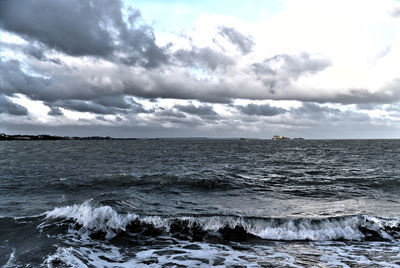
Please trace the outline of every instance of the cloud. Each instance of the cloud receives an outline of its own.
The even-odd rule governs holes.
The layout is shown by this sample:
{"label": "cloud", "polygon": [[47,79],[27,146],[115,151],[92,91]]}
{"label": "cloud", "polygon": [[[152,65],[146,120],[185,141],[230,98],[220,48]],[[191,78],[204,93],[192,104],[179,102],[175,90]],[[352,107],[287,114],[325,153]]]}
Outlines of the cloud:
{"label": "cloud", "polygon": [[205,48],[200,48],[194,47],[190,50],[186,50],[182,49],[175,52],[174,57],[185,66],[198,67],[207,68],[211,70],[215,70],[219,67],[223,68],[230,65],[232,65],[236,62],[232,58],[226,55],[207,47]]}
{"label": "cloud", "polygon": [[217,113],[216,113],[211,105],[200,105],[196,107],[193,103],[189,103],[188,105],[175,105],[174,108],[175,108],[182,112],[192,115],[198,116],[204,119],[210,119],[215,120],[219,117]]}
{"label": "cloud", "polygon": [[106,122],[110,122],[108,120],[103,117],[105,116],[97,116],[96,119],[100,121]]}
{"label": "cloud", "polygon": [[2,73],[1,80],[2,88],[2,92],[7,95],[12,95],[16,93],[21,93],[35,100],[50,101],[54,101],[60,99],[85,99],[92,98],[99,95],[107,95],[107,90],[92,83],[78,71],[69,69],[63,66],[59,67],[54,67],[53,65],[47,66],[48,74],[50,76],[35,75],[25,72],[21,63],[16,60],[10,60],[5,62],[1,61]]}
{"label": "cloud", "polygon": [[48,115],[53,116],[62,116],[63,114],[63,112],[57,107],[50,107],[51,110],[48,113]]}
{"label": "cloud", "polygon": [[47,57],[45,53],[49,51],[49,48],[39,42],[27,42],[22,44],[18,44],[6,42],[2,40],[1,39],[0,44],[0,45],[4,51],[12,51],[15,53],[20,53],[26,56],[31,57],[39,61],[47,62],[51,62],[57,64],[61,64],[62,62],[57,58],[51,57]]}
{"label": "cloud", "polygon": [[115,97],[105,97],[96,99],[92,101],[78,100],[60,100],[46,104],[51,108],[49,115],[59,115],[58,112],[60,112],[59,107],[73,111],[94,113],[95,114],[108,115],[125,114],[129,112],[132,113],[146,113],[151,112],[144,109],[142,104],[136,102],[131,99],[131,103],[126,102],[123,96],[119,96]]}
{"label": "cloud", "polygon": [[247,54],[251,52],[253,47],[256,43],[250,38],[245,36],[239,32],[235,29],[234,28],[221,26],[220,29],[220,34],[228,39],[232,44],[236,45],[243,54]]}
{"label": "cloud", "polygon": [[382,104],[387,103],[392,103],[400,100],[400,90],[399,92],[400,84],[400,79],[395,78],[391,81],[383,86],[383,87],[376,91],[371,91],[367,89],[360,89],[356,88],[352,89],[348,89],[346,93],[337,93],[334,97],[333,102],[337,102],[345,104],[364,103]]}
{"label": "cloud", "polygon": [[177,111],[175,111],[171,109],[167,109],[161,108],[161,110],[157,111],[155,114],[156,116],[166,118],[164,117],[171,118],[186,118],[186,115],[184,113]]}
{"label": "cloud", "polygon": [[131,99],[130,100],[131,103],[128,103],[124,96],[120,95],[121,96],[108,96],[96,98],[94,101],[97,104],[108,107],[114,107],[122,109],[128,109],[132,107],[132,104],[135,105],[139,106],[139,104]]}
{"label": "cloud", "polygon": [[28,110],[24,107],[20,105],[15,103],[10,99],[6,96],[2,95],[0,95],[0,113],[7,113],[11,115],[15,115],[19,116],[26,115],[28,114]]}
{"label": "cloud", "polygon": [[341,113],[341,111],[339,109],[321,106],[315,103],[304,102],[301,107],[293,109],[291,111],[292,114],[309,114],[313,115],[318,114],[318,115],[325,114],[337,115]]}
{"label": "cloud", "polygon": [[253,104],[252,103],[245,106],[236,106],[236,108],[244,114],[254,116],[252,115],[263,116],[273,116],[281,114],[286,112],[286,110],[282,108],[270,106],[269,104],[265,104],[261,105]]}
{"label": "cloud", "polygon": [[295,55],[279,54],[267,59],[260,63],[254,63],[252,66],[255,72],[260,75],[267,75],[278,76],[284,77],[290,79],[296,79],[300,76],[306,74],[311,74],[319,72],[330,66],[331,62],[327,59],[323,58],[312,58],[310,54],[306,53],[303,53],[299,55]]}
{"label": "cloud", "polygon": [[[317,71],[327,65],[325,61],[318,58],[314,59],[310,56],[287,56],[283,57],[279,56],[267,59],[265,64],[257,65],[252,65],[252,69],[247,72],[230,68],[219,74],[219,78],[199,78],[190,70],[176,66],[171,66],[162,70],[154,69],[149,70],[128,68],[120,64],[110,64],[100,61],[87,61],[78,65],[55,64],[49,61],[30,60],[23,63],[17,60],[1,61],[2,74],[0,78],[2,87],[2,93],[9,96],[18,93],[23,94],[34,100],[39,100],[50,103],[60,100],[79,100],[92,101],[96,104],[118,108],[125,109],[134,104],[126,101],[125,96],[135,96],[149,99],[160,98],[198,100],[203,102],[218,103],[229,103],[236,99],[264,100],[268,99],[279,100],[294,100],[323,103],[332,102],[348,104],[356,103],[391,103],[400,99],[400,79],[395,79],[378,90],[372,91],[368,89],[346,89],[328,90],[296,86],[292,80]],[[281,65],[272,64],[276,57]]]}
{"label": "cloud", "polygon": [[[308,102],[304,102],[301,107],[292,109],[290,111],[291,116],[297,121],[304,124],[309,124],[314,125],[324,123],[331,123],[335,121],[342,120],[348,120],[344,114],[340,109],[328,107],[326,106],[322,106],[316,103]],[[352,117],[355,114],[351,113]]]}
{"label": "cloud", "polygon": [[87,101],[77,100],[70,100],[66,101],[58,101],[52,104],[66,109],[67,109],[75,111],[84,112],[88,112],[98,114],[114,114],[118,112],[125,112],[124,110],[120,109],[116,109],[111,107],[107,107]]}
{"label": "cloud", "polygon": [[[342,89],[336,92],[328,91],[322,95],[323,89],[294,88],[286,79],[291,79],[284,74],[282,78],[262,76],[264,80],[249,73],[237,73],[229,78],[224,76],[217,80],[201,80],[189,71],[173,67],[167,72],[161,72],[153,70],[134,72],[119,65],[104,66],[95,62],[71,68],[64,65],[56,65],[49,62],[41,63],[36,67],[47,76],[37,75],[24,71],[21,62],[14,60],[1,62],[2,72],[1,81],[3,94],[10,96],[17,93],[23,94],[34,100],[40,100],[51,103],[60,100],[79,100],[92,101],[102,106],[111,106],[122,109],[127,109],[129,105],[135,105],[124,100],[124,96],[133,96],[147,98],[197,99],[204,102],[219,103],[229,103],[234,99],[240,98],[258,100],[272,99],[277,100],[295,100],[324,103],[333,102],[349,104],[354,103],[391,103],[400,99],[400,92],[397,90],[400,84],[400,80],[395,80],[375,92],[371,92],[367,89]],[[33,63],[31,67],[33,72],[37,69]]]}
{"label": "cloud", "polygon": [[126,64],[138,64],[147,68],[154,68],[169,61],[165,48],[158,47],[155,42],[155,36],[151,27],[140,22],[140,12],[131,8],[126,10],[127,14],[127,22],[123,17],[122,11],[123,5],[121,1],[117,0],[81,1],[77,0],[65,1],[39,0],[28,0],[24,1],[5,0],[0,2],[1,15],[0,20],[1,27],[10,32],[16,33],[28,40],[36,40],[49,47],[73,56],[89,56],[100,57],[120,61]]}
{"label": "cloud", "polygon": [[283,88],[287,87],[301,76],[312,74],[319,72],[331,65],[330,61],[324,58],[313,58],[307,53],[303,53],[299,55],[278,54],[259,63],[253,63],[251,66],[258,80],[262,81],[263,85],[267,88],[269,92],[273,95]]}
{"label": "cloud", "polygon": [[356,105],[357,109],[362,110],[374,110],[379,109],[383,106],[381,104],[367,103],[361,103]]}
{"label": "cloud", "polygon": [[1,1],[2,17],[0,21],[2,26],[6,30],[20,34],[25,37],[40,41],[50,47],[58,49],[72,55],[87,55],[106,56],[112,53],[113,49],[112,38],[105,25],[99,24],[107,18],[114,22],[115,11],[121,8],[121,3],[117,1],[107,9],[107,1],[98,1],[96,4],[89,1],[70,1],[66,2],[60,1],[30,0],[22,2],[18,1]]}

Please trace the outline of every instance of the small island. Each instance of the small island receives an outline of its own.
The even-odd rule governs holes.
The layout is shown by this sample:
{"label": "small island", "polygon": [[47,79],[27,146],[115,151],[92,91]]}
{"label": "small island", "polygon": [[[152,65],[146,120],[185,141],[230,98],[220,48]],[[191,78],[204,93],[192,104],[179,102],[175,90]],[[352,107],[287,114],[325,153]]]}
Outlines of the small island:
{"label": "small island", "polygon": [[[277,135],[274,135],[272,138],[272,140],[289,140],[292,139],[284,136]],[[304,138],[300,137],[296,138],[293,138],[293,140],[304,140]]]}
{"label": "small island", "polygon": [[272,139],[273,140],[289,140],[290,138],[284,136],[274,135]]}

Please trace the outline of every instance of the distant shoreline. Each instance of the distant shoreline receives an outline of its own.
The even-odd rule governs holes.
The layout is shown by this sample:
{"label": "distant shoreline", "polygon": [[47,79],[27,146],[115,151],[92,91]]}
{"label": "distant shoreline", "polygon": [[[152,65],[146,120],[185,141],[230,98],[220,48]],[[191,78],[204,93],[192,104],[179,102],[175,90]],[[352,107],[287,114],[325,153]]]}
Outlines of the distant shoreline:
{"label": "distant shoreline", "polygon": [[9,140],[136,140],[139,138],[113,138],[108,136],[104,137],[100,136],[90,136],[86,137],[72,136],[74,137],[66,136],[59,136],[43,134],[39,135],[9,135],[2,133],[0,135],[0,141]]}
{"label": "distant shoreline", "polygon": [[31,141],[44,140],[170,140],[187,139],[200,140],[217,139],[221,140],[222,139],[247,140],[264,140],[259,138],[220,138],[198,137],[159,137],[137,138],[116,138],[108,136],[102,137],[104,136],[88,136],[84,137],[76,136],[62,136],[42,134],[38,135],[23,135],[19,134],[15,135],[8,135],[0,132],[0,141],[15,140],[27,140]]}

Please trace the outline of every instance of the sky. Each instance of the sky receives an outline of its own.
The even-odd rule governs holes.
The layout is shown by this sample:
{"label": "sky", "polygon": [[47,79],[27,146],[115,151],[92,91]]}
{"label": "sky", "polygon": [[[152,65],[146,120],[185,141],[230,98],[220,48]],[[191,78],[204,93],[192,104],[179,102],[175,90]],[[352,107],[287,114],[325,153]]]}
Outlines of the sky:
{"label": "sky", "polygon": [[152,138],[157,137],[262,138],[269,139],[274,135],[312,139],[381,138],[400,138],[400,1],[390,0],[277,0],[273,1],[195,0],[120,0],[1,0],[0,5],[0,131],[9,134],[46,134],[66,136],[102,136]]}

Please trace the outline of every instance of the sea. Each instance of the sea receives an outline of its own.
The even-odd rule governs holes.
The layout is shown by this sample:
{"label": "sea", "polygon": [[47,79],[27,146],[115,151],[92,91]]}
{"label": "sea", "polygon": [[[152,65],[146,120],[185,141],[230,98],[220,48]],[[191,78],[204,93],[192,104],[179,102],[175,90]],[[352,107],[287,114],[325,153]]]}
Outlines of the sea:
{"label": "sea", "polygon": [[0,267],[400,267],[400,140],[279,140],[225,139],[140,139],[134,140],[0,141]]}

